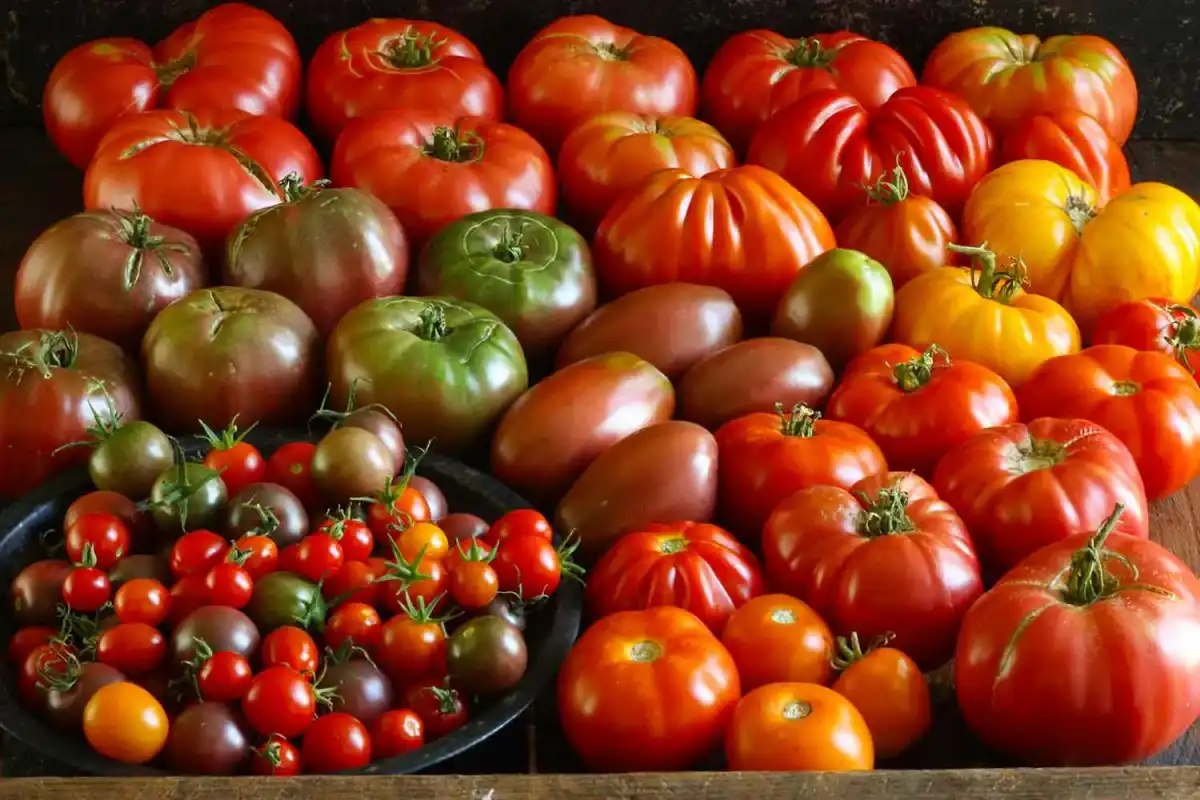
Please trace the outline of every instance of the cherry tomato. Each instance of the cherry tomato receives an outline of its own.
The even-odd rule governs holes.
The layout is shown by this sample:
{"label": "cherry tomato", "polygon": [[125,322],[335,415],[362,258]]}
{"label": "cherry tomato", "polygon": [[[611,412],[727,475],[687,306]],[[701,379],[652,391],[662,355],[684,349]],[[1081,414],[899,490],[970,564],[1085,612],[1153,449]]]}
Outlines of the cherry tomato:
{"label": "cherry tomato", "polygon": [[224,560],[230,548],[229,542],[222,536],[207,530],[196,530],[182,535],[172,546],[170,554],[170,566],[172,574],[177,578],[196,573],[204,575],[214,566]]}
{"label": "cherry tomato", "polygon": [[110,600],[111,592],[111,585],[106,572],[93,566],[80,566],[71,570],[62,587],[63,600],[73,611],[85,613],[94,613]]}
{"label": "cherry tomato", "polygon": [[366,726],[354,716],[344,712],[333,712],[320,717],[307,729],[302,742],[302,759],[309,773],[322,774],[351,769],[361,769],[371,762],[372,754],[372,742]]}
{"label": "cherry tomato", "polygon": [[277,571],[299,574],[298,567],[300,550],[298,542],[286,546],[279,550],[277,565]]}
{"label": "cherry tomato", "polygon": [[423,724],[426,741],[435,740],[463,726],[469,718],[468,710],[457,690],[444,686],[438,681],[424,681],[413,684],[405,693],[404,704],[417,714]]}
{"label": "cherry tomato", "polygon": [[265,472],[265,463],[259,450],[244,440],[244,436],[249,432],[249,428],[239,435],[235,418],[223,432],[217,433],[201,421],[205,437],[211,448],[202,461],[203,465],[219,472],[231,498],[248,485],[263,481]]}
{"label": "cherry tomato", "polygon": [[327,519],[318,527],[318,532],[329,536],[341,546],[345,562],[359,562],[364,561],[371,556],[375,545],[374,535],[366,523],[349,516],[339,515]]}
{"label": "cherry tomato", "polygon": [[308,508],[314,508],[318,503],[318,494],[310,472],[312,457],[317,445],[309,442],[294,442],[285,444],[275,451],[265,464],[264,481],[278,484],[288,489]]}
{"label": "cherry tomato", "polygon": [[291,626],[285,626],[276,629],[267,635],[261,644],[262,663],[264,667],[277,666],[285,666],[302,673],[315,674],[318,668],[320,651],[312,637],[304,630]]}
{"label": "cherry tomato", "polygon": [[132,623],[139,622],[154,626],[162,624],[168,618],[171,596],[169,590],[157,580],[146,578],[134,578],[123,583],[117,590],[114,597],[114,608],[119,623]]}
{"label": "cherry tomato", "polygon": [[326,579],[322,586],[323,597],[335,607],[351,602],[375,606],[379,598],[379,585],[373,581],[386,570],[386,566],[358,561],[347,561]]}
{"label": "cherry tomato", "polygon": [[395,682],[444,675],[446,670],[446,653],[447,637],[441,620],[433,616],[431,610],[419,602],[407,606],[396,616],[383,623],[374,652],[376,662]]}
{"label": "cherry tomato", "polygon": [[899,650],[884,646],[878,646],[863,652],[856,634],[851,634],[850,639],[838,639],[839,654],[835,663],[842,672],[831,688],[850,701],[863,717],[872,737],[877,757],[892,758],[901,754],[923,737],[931,725],[931,699],[927,681],[916,662]]}
{"label": "cherry tomato", "polygon": [[240,700],[248,690],[253,679],[253,672],[248,661],[240,654],[230,651],[217,651],[205,660],[197,674],[196,678],[200,696],[205,702],[228,703]]}
{"label": "cherry tomato", "polygon": [[416,522],[429,521],[432,515],[427,501],[421,492],[403,482],[389,483],[374,497],[374,502],[366,507],[367,522],[376,540],[381,541],[390,538],[395,538],[406,528]]}
{"label": "cherry tomato", "polygon": [[170,588],[169,619],[172,624],[178,624],[195,610],[208,604],[208,589],[206,581],[206,573],[192,573],[182,577]]}
{"label": "cherry tomato", "polygon": [[235,564],[224,562],[212,567],[207,573],[205,579],[209,604],[225,606],[237,609],[243,608],[249,601],[253,592],[254,583],[248,571]]}
{"label": "cherry tomato", "polygon": [[124,556],[130,554],[131,536],[128,525],[119,518],[110,514],[91,512],[78,517],[65,531],[65,548],[69,559],[74,563],[82,563],[85,547],[90,545],[94,553],[95,565],[98,569],[109,570]]}
{"label": "cherry tomato", "polygon": [[552,595],[561,583],[562,566],[558,551],[549,540],[538,536],[522,536],[509,536],[498,542],[492,565],[498,577],[500,590],[517,594],[524,601],[530,601],[538,597]]}
{"label": "cherry tomato", "polygon": [[166,655],[166,640],[163,634],[154,627],[143,622],[118,623],[100,633],[96,643],[96,661],[109,665],[129,676],[151,672],[162,664]]}
{"label": "cherry tomato", "polygon": [[241,559],[241,567],[247,571],[255,582],[265,575],[275,571],[278,565],[279,557],[279,550],[277,544],[267,535],[248,535],[237,539],[228,556],[231,559]]}
{"label": "cherry tomato", "polygon": [[379,588],[385,606],[394,614],[403,614],[408,605],[423,602],[432,610],[439,606],[448,588],[449,574],[441,561],[424,559],[414,564],[405,561],[401,558],[400,562],[389,562],[388,573],[384,577],[389,579],[381,581]]}
{"label": "cherry tomato", "polygon": [[371,729],[371,736],[373,757],[377,760],[398,756],[420,748],[424,745],[424,726],[420,718],[414,711],[406,709],[394,709],[386,712],[377,719]]}
{"label": "cherry tomato", "polygon": [[759,686],[772,683],[795,682],[828,684],[833,675],[834,638],[827,624],[810,606],[795,598],[781,594],[767,594],[752,599],[730,614],[720,638],[736,662],[743,691],[747,692]]}
{"label": "cherry tomato", "polygon": [[450,547],[448,538],[442,529],[432,522],[421,521],[414,523],[401,532],[396,539],[396,543],[400,552],[406,559],[414,560],[422,556],[431,560],[443,560],[447,555]]}
{"label": "cherry tomato", "polygon": [[302,764],[299,750],[285,739],[274,734],[264,744],[254,750],[251,766],[252,773],[256,775],[279,776],[292,776],[302,774]]}
{"label": "cherry tomato", "polygon": [[462,562],[468,560],[486,560],[490,562],[491,558],[489,557],[494,550],[494,546],[481,538],[472,538],[464,540],[460,540],[451,547],[445,559],[444,563],[447,570],[453,573]]}
{"label": "cherry tomato", "polygon": [[103,756],[128,764],[141,764],[150,761],[161,751],[167,740],[169,725],[167,716],[160,702],[146,689],[132,682],[118,682],[100,688],[86,703],[83,718],[83,730],[88,743]]}
{"label": "cherry tomato", "polygon": [[249,688],[241,701],[241,707],[250,726],[261,735],[277,734],[290,739],[303,734],[311,724],[316,714],[317,696],[312,686],[302,673],[288,666],[276,665],[267,667],[253,677]]}
{"label": "cherry tomato", "polygon": [[341,545],[332,537],[323,533],[316,533],[306,537],[297,544],[296,561],[292,566],[297,574],[315,583],[321,581],[328,575],[340,568],[344,562],[344,555]]}
{"label": "cherry tomato", "polygon": [[450,574],[449,586],[451,598],[464,609],[473,610],[485,607],[495,599],[499,590],[499,578],[494,568],[486,561],[462,561]]}
{"label": "cherry tomato", "polygon": [[21,664],[18,680],[18,692],[29,705],[39,707],[43,701],[46,689],[43,673],[54,676],[67,676],[74,649],[57,641],[36,646],[32,649]]}
{"label": "cherry tomato", "polygon": [[380,641],[382,621],[376,609],[370,605],[360,602],[345,602],[332,612],[326,622],[324,633],[326,645],[336,651],[348,642],[372,651]]}
{"label": "cherry tomato", "polygon": [[22,665],[33,650],[49,643],[58,636],[59,632],[55,629],[47,626],[30,626],[19,629],[10,639],[7,652],[8,660],[15,665]]}
{"label": "cherry tomato", "polygon": [[482,538],[490,543],[495,544],[507,538],[519,536],[532,536],[544,539],[548,542],[552,542],[553,536],[552,527],[544,515],[533,509],[515,509],[507,513],[494,522]]}

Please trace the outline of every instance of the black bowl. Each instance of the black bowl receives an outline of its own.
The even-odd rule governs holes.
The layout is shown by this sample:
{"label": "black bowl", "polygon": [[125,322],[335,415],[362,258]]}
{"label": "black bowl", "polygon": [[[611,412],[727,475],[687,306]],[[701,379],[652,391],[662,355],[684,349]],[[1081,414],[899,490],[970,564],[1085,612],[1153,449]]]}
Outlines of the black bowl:
{"label": "black bowl", "polygon": [[[566,580],[545,605],[529,617],[525,634],[529,655],[529,669],[511,692],[475,707],[474,716],[463,727],[411,753],[373,763],[353,774],[399,774],[423,771],[459,755],[500,731],[527,709],[552,679],[577,635],[581,617],[582,593],[577,583]],[[45,531],[58,529],[69,505],[78,497],[94,489],[86,469],[76,469],[53,478],[44,485],[0,511],[0,577],[6,587],[23,567],[44,556],[43,539]],[[16,687],[16,666],[6,662],[0,677],[0,729],[39,754],[85,775],[120,777],[164,776],[171,773],[154,767],[126,765],[106,758],[91,749],[83,737],[66,735],[21,703]],[[417,473],[433,481],[445,492],[451,511],[470,512],[491,521],[512,509],[530,507],[528,502],[490,476],[454,460],[429,453],[420,462]],[[255,430],[246,438],[267,456],[286,442],[312,438],[306,435]],[[17,628],[10,610],[0,617],[0,633],[6,643]],[[201,444],[183,444],[189,454],[199,453]]]}

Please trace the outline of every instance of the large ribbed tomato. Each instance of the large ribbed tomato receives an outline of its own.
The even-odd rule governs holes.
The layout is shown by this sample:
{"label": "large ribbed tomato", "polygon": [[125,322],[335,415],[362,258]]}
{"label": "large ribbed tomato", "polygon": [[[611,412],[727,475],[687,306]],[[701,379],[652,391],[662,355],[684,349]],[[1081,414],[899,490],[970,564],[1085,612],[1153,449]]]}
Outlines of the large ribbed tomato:
{"label": "large ribbed tomato", "polygon": [[1070,108],[1032,116],[1018,123],[1002,140],[1002,161],[1007,162],[1025,159],[1038,159],[1051,161],[1072,171],[1096,190],[1098,205],[1102,205],[1130,187],[1130,170],[1122,148],[1109,135],[1096,119],[1083,112]]}

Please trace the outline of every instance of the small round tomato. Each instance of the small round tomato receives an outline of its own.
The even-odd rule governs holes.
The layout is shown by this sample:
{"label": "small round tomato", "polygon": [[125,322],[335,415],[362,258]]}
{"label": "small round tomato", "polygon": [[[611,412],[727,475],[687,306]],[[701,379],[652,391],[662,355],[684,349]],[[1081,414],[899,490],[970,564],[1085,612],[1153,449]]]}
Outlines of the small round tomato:
{"label": "small round tomato", "polygon": [[311,635],[302,629],[292,626],[284,626],[274,630],[263,639],[261,647],[261,659],[264,667],[285,666],[302,673],[315,674],[319,665],[320,651]]}
{"label": "small round tomato", "polygon": [[41,646],[48,644],[59,635],[59,631],[48,626],[29,626],[20,629],[10,638],[7,653],[10,663],[17,665],[22,665],[32,651]]}
{"label": "small round tomato", "polygon": [[507,538],[527,535],[541,538],[551,542],[553,538],[552,526],[543,514],[534,509],[526,508],[509,511],[492,524],[482,538],[488,543],[493,545]]}
{"label": "small round tomato", "polygon": [[134,578],[122,584],[117,590],[114,597],[114,608],[118,621],[122,623],[132,623],[139,622],[154,626],[160,625],[167,619],[170,608],[170,592],[163,584],[156,580],[148,578]]}
{"label": "small round tomato", "polygon": [[302,743],[302,760],[309,773],[322,774],[354,769],[361,769],[370,763],[372,755],[372,744],[368,729],[360,720],[345,712],[333,712],[320,717],[306,730]]}
{"label": "small round tomato", "polygon": [[134,683],[118,682],[100,688],[87,702],[83,716],[83,730],[88,743],[101,755],[126,764],[142,764],[154,759],[166,744],[169,730],[168,718],[161,704],[150,692]]}
{"label": "small round tomato", "polygon": [[291,565],[295,573],[315,583],[321,581],[342,566],[345,560],[341,545],[332,536],[322,533],[308,535],[298,543],[295,555],[295,563]]}
{"label": "small round tomato", "polygon": [[422,603],[409,603],[399,614],[383,623],[374,655],[377,662],[395,681],[406,681],[421,678],[441,676],[446,673],[446,660],[447,638],[442,620],[434,616],[431,610]]}
{"label": "small round tomato", "polygon": [[456,541],[451,547],[444,562],[446,569],[452,573],[465,561],[474,560],[485,560],[489,562],[493,559],[494,546],[481,538],[471,537],[473,538]]}
{"label": "small round tomato", "polygon": [[96,659],[130,676],[151,672],[162,664],[166,655],[166,640],[163,634],[153,626],[143,622],[118,623],[103,631],[96,641]]}
{"label": "small round tomato", "polygon": [[83,561],[85,548],[90,545],[95,559],[95,566],[100,569],[109,570],[124,556],[129,554],[131,545],[131,535],[128,525],[119,518],[113,515],[93,512],[85,514],[76,519],[65,531],[65,548],[69,559],[75,564]]}
{"label": "small round tomato", "polygon": [[771,683],[793,682],[827,684],[833,676],[834,637],[828,626],[812,608],[798,599],[782,594],[768,594],[751,599],[730,615],[722,634],[722,640],[737,665],[743,689],[747,691]]}
{"label": "small round tomato", "polygon": [[376,760],[394,757],[419,749],[425,744],[424,727],[420,717],[413,711],[408,709],[395,709],[386,712],[377,719],[371,729],[371,736],[373,756]]}
{"label": "small round tomato", "polygon": [[431,510],[423,494],[405,482],[388,482],[374,497],[374,501],[366,507],[367,523],[376,540],[380,542],[394,538],[412,523],[431,520]]}
{"label": "small round tomato", "polygon": [[248,690],[253,678],[253,671],[245,657],[232,651],[217,651],[206,659],[196,675],[196,679],[201,699],[206,702],[229,703],[240,700]]}
{"label": "small round tomato", "polygon": [[317,705],[317,696],[312,686],[302,673],[288,666],[268,666],[256,675],[241,701],[241,708],[251,727],[262,735],[278,734],[289,739],[299,736],[307,730],[316,715]]}
{"label": "small round tomato", "polygon": [[497,544],[495,557],[491,563],[498,577],[501,591],[515,593],[523,602],[553,594],[561,583],[563,564],[559,553],[551,542],[539,536],[512,536],[502,540]]}
{"label": "small round tomato", "polygon": [[210,447],[202,462],[204,466],[220,472],[222,481],[225,485],[231,498],[248,485],[263,481],[266,467],[263,457],[256,447],[243,439],[250,429],[239,433],[235,417],[224,431],[217,433],[201,420],[204,436]]}
{"label": "small round tomato", "polygon": [[449,587],[451,599],[464,609],[473,610],[484,608],[495,599],[499,591],[499,578],[494,568],[485,560],[467,560],[460,563],[450,574]]}
{"label": "small round tomato", "polygon": [[335,608],[342,604],[352,602],[375,606],[380,598],[380,585],[373,581],[387,569],[366,562],[356,561],[347,561],[326,579],[322,585],[323,597]]}
{"label": "small round tomato", "polygon": [[20,665],[20,673],[18,679],[18,691],[24,701],[32,706],[39,707],[44,699],[46,688],[43,674],[67,676],[71,662],[74,657],[73,648],[55,640],[32,648]]}
{"label": "small round tomato", "polygon": [[275,571],[278,565],[279,553],[278,544],[268,536],[262,535],[246,535],[236,540],[228,557],[240,561],[240,566],[256,581],[265,575]]}
{"label": "small round tomato", "polygon": [[279,550],[276,571],[298,574],[299,543],[297,542],[286,546]]}
{"label": "small round tomato", "polygon": [[442,529],[432,522],[423,521],[414,523],[402,531],[396,539],[397,546],[404,557],[410,560],[425,558],[432,560],[442,560],[447,556],[450,547],[448,538]]}
{"label": "small round tomato", "polygon": [[423,558],[418,561],[409,561],[394,548],[394,560],[387,563],[386,572],[382,577],[379,589],[384,605],[394,614],[403,614],[409,605],[423,602],[430,609],[436,608],[441,602],[449,584],[449,574],[442,561]]}
{"label": "small round tomato", "polygon": [[170,554],[170,566],[172,574],[177,578],[196,573],[204,575],[214,566],[224,560],[230,548],[229,542],[222,536],[207,530],[197,530],[186,533],[177,539],[172,546]]}
{"label": "small round tomato", "polygon": [[72,611],[87,613],[94,613],[110,600],[111,586],[108,576],[104,571],[93,566],[80,566],[71,570],[62,587],[63,600]]}
{"label": "small round tomato", "polygon": [[273,453],[266,463],[263,477],[264,481],[281,485],[294,494],[308,508],[314,508],[318,503],[318,494],[310,472],[312,459],[317,446],[310,442],[292,442],[283,445]]}
{"label": "small round tomato", "polygon": [[292,776],[301,774],[302,770],[300,751],[293,745],[285,739],[273,734],[264,744],[254,750],[251,765],[251,770],[254,775],[275,776]]}
{"label": "small round tomato", "polygon": [[355,646],[372,650],[380,642],[382,621],[376,609],[370,605],[359,602],[345,602],[332,611],[325,625],[324,636],[327,647],[337,650],[349,643]]}
{"label": "small round tomato", "polygon": [[846,698],[861,714],[870,732],[877,757],[886,759],[898,756],[920,739],[929,729],[931,718],[931,700],[928,684],[918,665],[903,652],[886,646],[878,646],[863,652],[856,634],[852,634],[848,639],[839,638],[836,666],[842,672],[832,687],[834,691]]}
{"label": "small round tomato", "polygon": [[172,624],[177,624],[198,608],[208,604],[208,590],[206,582],[206,573],[192,573],[182,577],[170,588],[169,613],[169,619]]}
{"label": "small round tomato", "polygon": [[862,716],[848,700],[829,688],[810,683],[777,683],[760,687],[747,694],[739,701],[731,719],[726,738],[726,758],[730,771],[858,771],[874,769],[874,752],[871,734]]}
{"label": "small round tomato", "polygon": [[318,532],[328,536],[337,542],[342,549],[344,562],[359,562],[364,561],[371,556],[375,545],[374,535],[367,524],[346,514],[337,514],[326,519],[318,528]]}
{"label": "small round tomato", "polygon": [[443,686],[440,682],[420,681],[411,685],[405,693],[404,702],[420,719],[423,725],[426,741],[433,741],[463,726],[469,720],[469,712],[458,691],[451,687]]}
{"label": "small round tomato", "polygon": [[249,601],[253,592],[254,582],[247,570],[235,564],[224,562],[212,567],[205,576],[205,584],[208,592],[209,604],[225,606],[237,609],[243,608]]}

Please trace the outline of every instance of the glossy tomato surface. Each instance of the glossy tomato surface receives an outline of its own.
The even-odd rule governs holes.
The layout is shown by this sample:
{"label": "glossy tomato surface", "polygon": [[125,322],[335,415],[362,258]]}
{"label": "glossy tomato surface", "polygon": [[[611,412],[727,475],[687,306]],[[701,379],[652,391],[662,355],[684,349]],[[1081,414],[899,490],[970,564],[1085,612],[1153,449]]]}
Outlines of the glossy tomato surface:
{"label": "glossy tomato surface", "polygon": [[816,684],[784,682],[762,686],[750,692],[740,700],[732,717],[725,742],[725,753],[729,769],[740,771],[857,771],[874,769],[874,749],[871,734],[862,716],[848,700],[832,690]]}
{"label": "glossy tomato surface", "polygon": [[1002,159],[1006,162],[1024,159],[1044,159],[1069,169],[1095,189],[1099,203],[1103,204],[1130,187],[1130,170],[1121,146],[1115,142],[1101,124],[1086,112],[1070,108],[1063,109],[1027,117],[1015,126],[1002,140]]}
{"label": "glossy tomato surface", "polygon": [[1174,303],[1162,297],[1148,297],[1118,305],[1099,318],[1092,334],[1092,344],[1121,344],[1140,350],[1166,353],[1174,358],[1194,375],[1200,363],[1200,312],[1190,303]]}

